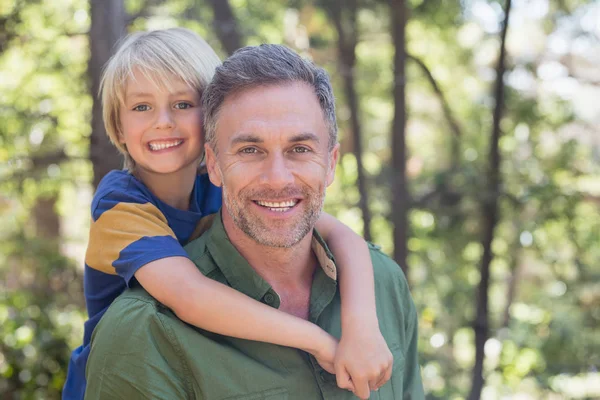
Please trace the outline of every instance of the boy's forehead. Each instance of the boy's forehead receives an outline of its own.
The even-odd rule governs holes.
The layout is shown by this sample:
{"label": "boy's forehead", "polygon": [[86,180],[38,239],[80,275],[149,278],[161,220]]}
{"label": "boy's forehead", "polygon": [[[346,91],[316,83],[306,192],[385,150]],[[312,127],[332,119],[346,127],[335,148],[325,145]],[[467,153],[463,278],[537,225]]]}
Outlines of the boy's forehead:
{"label": "boy's forehead", "polygon": [[168,72],[146,71],[139,68],[134,68],[128,75],[122,87],[122,94],[124,99],[139,96],[147,96],[159,93],[178,94],[197,94],[200,88],[196,88],[190,83],[176,75]]}

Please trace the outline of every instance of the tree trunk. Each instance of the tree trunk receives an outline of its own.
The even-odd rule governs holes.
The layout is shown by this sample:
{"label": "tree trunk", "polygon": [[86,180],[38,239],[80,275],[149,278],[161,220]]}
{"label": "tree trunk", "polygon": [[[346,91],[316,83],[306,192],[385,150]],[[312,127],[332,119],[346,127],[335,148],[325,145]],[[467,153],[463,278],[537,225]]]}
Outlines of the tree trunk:
{"label": "tree trunk", "polygon": [[124,7],[123,0],[90,0],[91,26],[89,36],[91,55],[88,67],[88,71],[91,84],[91,93],[93,98],[92,119],[92,131],[90,141],[90,152],[89,156],[93,166],[93,184],[96,189],[100,181],[110,170],[122,168],[123,162],[122,158],[115,147],[111,144],[104,128],[101,103],[98,94],[102,70],[105,64],[113,53],[117,42],[125,34],[127,18]]}
{"label": "tree trunk", "polygon": [[394,249],[394,258],[408,276],[407,252],[408,230],[408,219],[410,203],[406,172],[406,161],[407,157],[405,128],[406,124],[406,97],[405,93],[406,79],[405,67],[406,61],[406,41],[405,30],[408,17],[408,10],[405,0],[389,0],[391,16],[391,23],[392,37],[395,50],[394,59],[394,84],[393,88],[394,110],[394,119],[391,133],[392,167],[391,185],[392,189],[392,205],[391,220],[394,227],[393,235]]}
{"label": "tree trunk", "polygon": [[35,222],[36,234],[37,237],[58,242],[60,235],[60,220],[55,210],[55,206],[57,201],[57,195],[52,195],[48,197],[41,197],[37,199],[33,212]]}
{"label": "tree trunk", "polygon": [[517,291],[517,285],[519,278],[520,268],[519,268],[521,259],[520,255],[521,251],[517,246],[519,245],[515,246],[513,251],[515,252],[511,263],[511,272],[509,277],[507,281],[507,289],[506,296],[507,298],[505,308],[503,313],[502,328],[508,328],[510,323],[510,309],[515,298]]}
{"label": "tree trunk", "polygon": [[[55,209],[56,204],[58,200],[58,195],[55,191],[38,197],[32,211],[32,216],[36,237],[45,241],[54,250],[57,255],[60,251],[60,218]],[[41,154],[36,154],[31,157],[32,165],[32,175],[40,179],[40,176],[45,175],[49,166],[54,164],[58,165],[67,159],[66,154],[61,149],[59,151]],[[41,148],[46,148],[50,147],[49,135],[45,135]],[[59,185],[59,183],[54,184]]]}
{"label": "tree trunk", "polygon": [[472,377],[472,388],[468,400],[479,400],[484,385],[483,368],[485,354],[484,347],[488,337],[489,326],[488,307],[488,294],[490,275],[490,265],[493,259],[492,246],[495,228],[499,219],[498,201],[501,183],[500,169],[501,159],[499,148],[499,141],[501,134],[500,125],[504,110],[504,83],[503,78],[505,70],[506,46],[506,41],[511,5],[511,0],[506,0],[505,17],[501,37],[500,53],[496,70],[496,79],[494,92],[496,101],[494,111],[489,153],[489,162],[487,174],[487,191],[482,200],[482,222],[483,232],[481,245],[483,249],[480,270],[480,282],[478,287],[476,316],[473,327],[475,335],[475,347],[476,351]]}
{"label": "tree trunk", "polygon": [[363,219],[363,235],[366,241],[371,241],[371,233],[370,229],[371,215],[369,208],[369,198],[362,158],[363,151],[362,138],[362,133],[359,115],[359,102],[355,87],[356,48],[358,39],[356,19],[357,15],[357,7],[356,0],[351,0],[344,3],[337,1],[327,8],[338,33],[339,71],[343,77],[345,94],[350,113],[350,118],[352,134],[353,149],[357,165],[357,184],[359,192],[359,205]]}
{"label": "tree trunk", "polygon": [[223,47],[227,52],[230,55],[236,50],[242,47],[242,37],[239,31],[237,21],[228,0],[208,0],[208,2],[212,8],[214,16],[213,27]]}

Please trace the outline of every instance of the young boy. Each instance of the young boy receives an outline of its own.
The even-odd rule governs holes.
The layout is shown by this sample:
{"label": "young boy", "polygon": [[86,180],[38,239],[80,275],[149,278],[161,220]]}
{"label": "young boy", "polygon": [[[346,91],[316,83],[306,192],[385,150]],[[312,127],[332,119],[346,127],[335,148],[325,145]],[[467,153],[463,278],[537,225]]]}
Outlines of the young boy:
{"label": "young boy", "polygon": [[185,322],[219,334],[299,348],[312,354],[324,368],[337,375],[338,386],[354,391],[357,396],[365,398],[389,379],[393,360],[379,329],[375,309],[373,276],[369,252],[363,240],[334,218],[324,214],[316,226],[337,258],[340,275],[343,333],[340,343],[316,325],[253,300],[230,288],[203,276],[186,256],[183,246],[208,224],[211,216],[221,207],[221,190],[211,184],[206,174],[197,174],[203,147],[200,101],[202,93],[220,62],[213,50],[197,35],[185,28],[131,34],[106,66],[101,86],[105,126],[111,140],[125,156],[127,170],[109,172],[101,182],[92,201],[92,221],[85,268],[85,295],[89,319],[85,324],[83,345],[72,353],[63,399],[82,399],[85,391],[85,366],[90,349],[91,333],[111,302],[129,286],[138,283]]}

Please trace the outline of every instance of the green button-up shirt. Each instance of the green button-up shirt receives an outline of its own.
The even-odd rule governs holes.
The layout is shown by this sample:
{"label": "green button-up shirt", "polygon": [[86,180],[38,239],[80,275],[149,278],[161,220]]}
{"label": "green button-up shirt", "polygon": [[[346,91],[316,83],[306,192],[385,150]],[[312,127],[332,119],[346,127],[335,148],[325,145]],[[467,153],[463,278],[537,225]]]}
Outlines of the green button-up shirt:
{"label": "green button-up shirt", "polygon": [[[86,373],[87,381],[86,399],[126,399],[225,399],[230,400],[321,399],[326,400],[355,399],[352,393],[337,387],[335,377],[322,369],[313,357],[299,350],[270,344],[227,337],[207,332],[184,323],[141,288],[137,287],[127,291],[115,300],[94,331]],[[375,246],[370,245],[376,284],[377,310],[381,330],[394,356],[393,374],[389,382],[371,395],[370,399],[424,399],[417,354],[417,315],[402,270]],[[274,307],[279,307],[279,297],[267,282],[259,276],[229,241],[220,217],[216,217],[209,231],[186,247],[191,258],[204,275]],[[313,248],[321,265],[314,274],[310,298],[310,320],[339,339],[341,334],[340,299],[333,257],[318,234],[314,231]]]}

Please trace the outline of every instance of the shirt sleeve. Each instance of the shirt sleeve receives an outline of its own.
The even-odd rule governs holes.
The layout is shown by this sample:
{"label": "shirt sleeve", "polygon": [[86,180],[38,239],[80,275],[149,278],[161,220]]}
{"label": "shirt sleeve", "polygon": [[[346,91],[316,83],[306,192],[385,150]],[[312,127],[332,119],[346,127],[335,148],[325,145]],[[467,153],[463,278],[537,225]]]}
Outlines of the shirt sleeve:
{"label": "shirt sleeve", "polygon": [[141,194],[132,193],[122,190],[114,190],[99,198],[95,199],[92,206],[92,218],[88,248],[86,254],[86,263],[90,268],[110,274],[121,276],[129,286],[136,271],[147,263],[163,258],[179,256],[187,257],[174,232],[169,226],[166,218],[159,209]]}
{"label": "shirt sleeve", "polygon": [[140,400],[153,399],[164,400],[193,398],[187,371],[180,360],[178,349],[173,346],[169,338],[170,331],[164,325],[156,305],[152,301],[125,297],[117,299],[95,330],[92,339],[91,350],[86,369],[87,386],[84,400],[102,400],[106,399],[125,400]]}
{"label": "shirt sleeve", "polygon": [[416,400],[425,398],[418,357],[418,349],[417,345],[418,337],[418,317],[414,303],[410,297],[408,298],[409,312],[407,313],[406,330],[405,367],[404,374],[404,387],[403,391],[404,395],[404,399]]}

